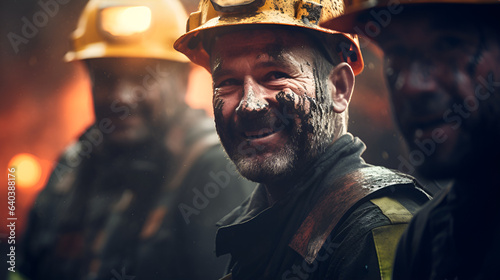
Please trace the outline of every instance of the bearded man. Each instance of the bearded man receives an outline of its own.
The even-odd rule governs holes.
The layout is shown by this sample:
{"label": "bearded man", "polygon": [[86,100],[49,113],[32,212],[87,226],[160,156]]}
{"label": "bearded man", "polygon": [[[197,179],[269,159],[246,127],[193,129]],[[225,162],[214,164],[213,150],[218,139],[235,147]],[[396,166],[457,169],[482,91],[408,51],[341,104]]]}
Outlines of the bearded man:
{"label": "bearded man", "polygon": [[304,1],[231,1],[203,0],[200,5],[200,11],[191,14],[188,24],[188,32],[177,40],[174,46],[196,63],[205,67],[212,74],[214,89],[213,102],[217,132],[226,151],[243,176],[260,184],[249,199],[220,221],[216,241],[216,255],[232,254],[226,279],[386,279],[390,276],[395,245],[413,212],[428,199],[411,177],[384,168],[369,165],[360,157],[365,148],[361,141],[347,132],[347,110],[354,85],[354,74],[361,72],[363,65],[357,39],[351,36],[318,27],[319,19],[339,13],[341,9],[341,1],[322,1],[321,5]]}

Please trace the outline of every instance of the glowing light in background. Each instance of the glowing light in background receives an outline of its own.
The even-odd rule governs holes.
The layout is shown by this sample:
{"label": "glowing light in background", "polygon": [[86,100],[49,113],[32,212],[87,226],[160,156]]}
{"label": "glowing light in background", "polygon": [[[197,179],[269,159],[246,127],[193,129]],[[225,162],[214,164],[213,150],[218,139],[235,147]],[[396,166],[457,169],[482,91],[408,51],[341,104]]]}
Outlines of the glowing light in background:
{"label": "glowing light in background", "polygon": [[204,109],[209,117],[213,117],[212,96],[213,96],[212,87],[212,78],[208,71],[206,71],[203,67],[196,65],[192,64],[192,70],[190,74],[188,87],[187,92],[185,98],[186,103],[191,107],[197,109]]}
{"label": "glowing light in background", "polygon": [[146,31],[151,26],[151,10],[145,6],[137,6],[133,7],[112,7],[101,10],[101,29],[107,32],[114,36],[128,36]]}
{"label": "glowing light in background", "polygon": [[36,185],[39,181],[41,177],[42,171],[41,165],[37,158],[30,154],[26,153],[22,153],[17,155],[13,157],[9,163],[8,168],[15,167],[16,185],[21,188],[30,188]]}

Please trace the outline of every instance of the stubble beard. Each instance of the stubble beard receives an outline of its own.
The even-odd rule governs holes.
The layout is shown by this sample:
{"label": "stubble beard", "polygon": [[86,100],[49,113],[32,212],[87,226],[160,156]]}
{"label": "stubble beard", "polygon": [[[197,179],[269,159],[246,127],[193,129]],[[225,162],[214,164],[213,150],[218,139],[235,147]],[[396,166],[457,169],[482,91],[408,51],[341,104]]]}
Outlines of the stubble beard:
{"label": "stubble beard", "polygon": [[[235,164],[241,175],[250,180],[256,182],[270,184],[291,177],[299,164],[300,143],[301,134],[295,134],[298,130],[295,125],[285,128],[288,136],[288,141],[282,145],[279,150],[272,152],[268,152],[266,148],[258,145],[252,145],[246,148],[247,153],[244,152],[235,145],[231,146],[231,152],[228,153],[231,159]],[[253,154],[248,154],[249,149]]]}

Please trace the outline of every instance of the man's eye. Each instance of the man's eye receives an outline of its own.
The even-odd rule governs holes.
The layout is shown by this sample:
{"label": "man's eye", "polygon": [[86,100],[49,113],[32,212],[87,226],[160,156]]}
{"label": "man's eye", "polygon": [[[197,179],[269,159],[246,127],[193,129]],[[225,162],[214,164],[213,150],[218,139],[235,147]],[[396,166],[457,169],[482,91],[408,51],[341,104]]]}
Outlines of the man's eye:
{"label": "man's eye", "polygon": [[291,77],[287,74],[282,72],[274,71],[272,72],[270,72],[267,76],[267,80],[271,80],[270,81],[274,80],[285,79]]}
{"label": "man's eye", "polygon": [[224,80],[216,85],[216,89],[217,88],[228,86],[232,86],[241,84],[238,80],[234,79],[228,79]]}

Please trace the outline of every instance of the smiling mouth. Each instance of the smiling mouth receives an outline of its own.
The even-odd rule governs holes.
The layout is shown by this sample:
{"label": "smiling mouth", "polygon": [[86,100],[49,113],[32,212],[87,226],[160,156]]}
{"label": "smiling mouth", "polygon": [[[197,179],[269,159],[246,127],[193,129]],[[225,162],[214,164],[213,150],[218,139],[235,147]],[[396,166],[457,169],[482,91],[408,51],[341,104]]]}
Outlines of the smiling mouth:
{"label": "smiling mouth", "polygon": [[432,129],[447,123],[444,118],[442,113],[435,113],[435,114],[410,118],[407,118],[406,121],[407,127],[413,130],[418,130],[416,129],[425,130]]}
{"label": "smiling mouth", "polygon": [[444,119],[435,119],[435,120],[423,122],[415,123],[412,126],[414,130],[426,130],[430,129],[435,128],[445,123],[443,120]]}
{"label": "smiling mouth", "polygon": [[436,129],[446,124],[446,122],[441,118],[434,118],[436,119],[432,119],[417,121],[411,123],[406,127],[409,128],[405,130],[407,134],[414,138],[420,138],[429,136]]}
{"label": "smiling mouth", "polygon": [[264,138],[271,135],[275,134],[283,130],[284,130],[285,126],[283,126],[277,129],[275,129],[265,128],[258,131],[246,132],[242,133],[243,138],[248,139],[246,140],[251,140]]}

